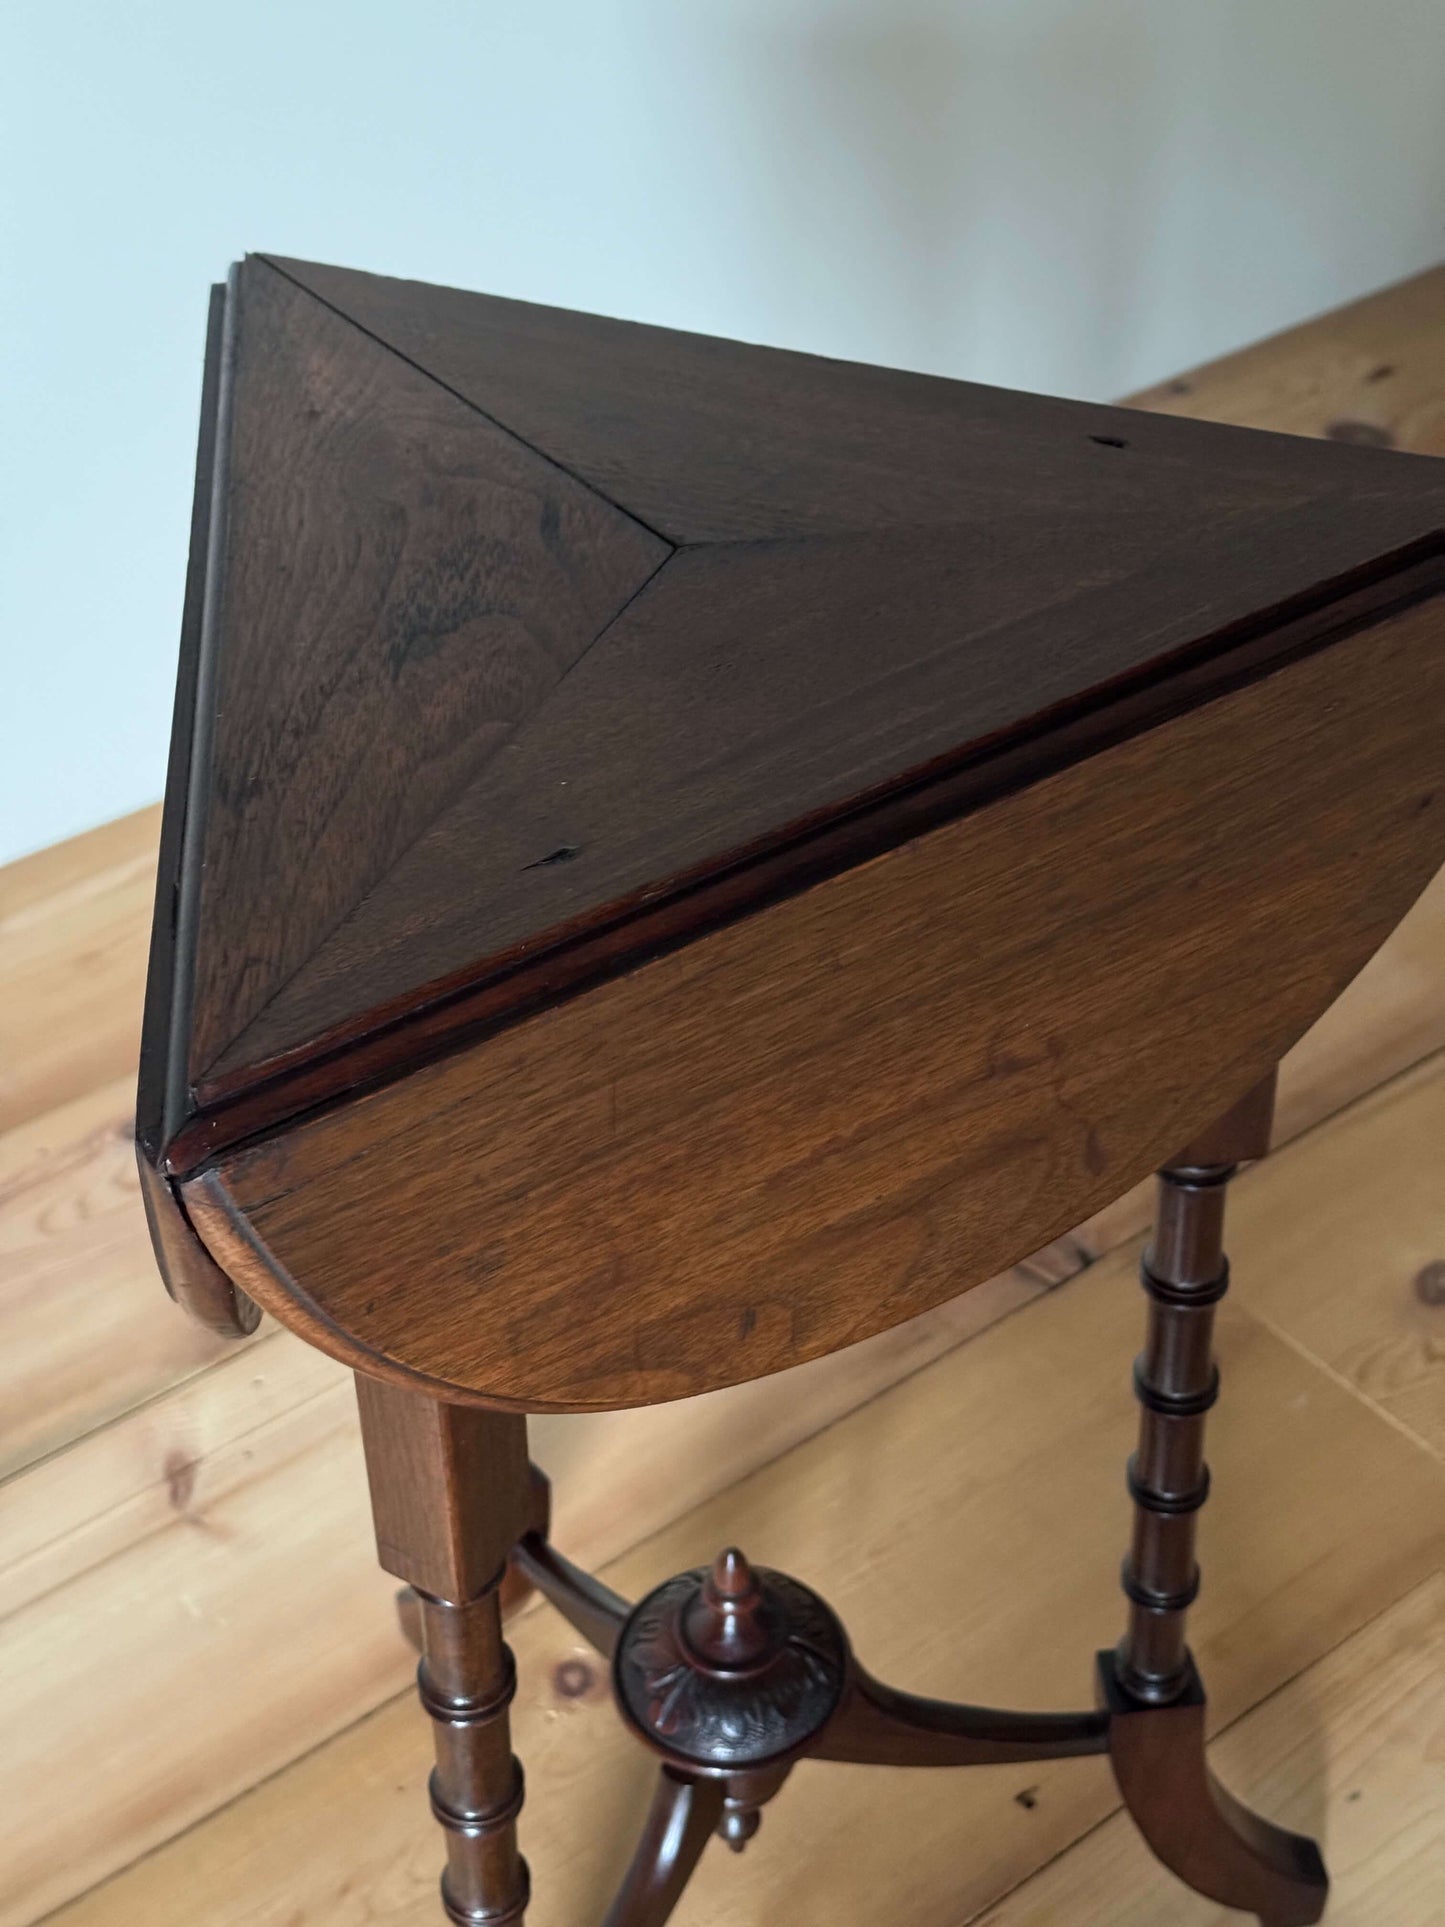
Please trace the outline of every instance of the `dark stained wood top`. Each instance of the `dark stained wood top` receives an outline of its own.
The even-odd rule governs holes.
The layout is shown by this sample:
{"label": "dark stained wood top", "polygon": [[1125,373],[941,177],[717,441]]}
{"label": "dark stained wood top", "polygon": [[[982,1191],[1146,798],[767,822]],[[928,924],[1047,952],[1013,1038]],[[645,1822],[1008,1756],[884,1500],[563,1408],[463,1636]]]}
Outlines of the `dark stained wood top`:
{"label": "dark stained wood top", "polygon": [[313,265],[250,257],[214,304],[139,1114],[146,1155],[177,1172],[234,1143],[815,881],[1445,586],[1445,465],[1430,460],[1049,399],[731,343]]}

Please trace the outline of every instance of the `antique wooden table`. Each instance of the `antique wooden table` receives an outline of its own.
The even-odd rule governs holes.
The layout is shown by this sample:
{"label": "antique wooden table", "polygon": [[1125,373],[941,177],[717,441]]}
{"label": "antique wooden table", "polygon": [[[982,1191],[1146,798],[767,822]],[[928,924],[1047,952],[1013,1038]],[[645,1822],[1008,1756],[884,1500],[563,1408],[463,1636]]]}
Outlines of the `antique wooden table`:
{"label": "antique wooden table", "polygon": [[[244,1334],[265,1309],[355,1369],[382,1565],[406,1581],[438,1756],[431,1803],[449,1841],[442,1906],[456,1923],[519,1922],[527,1905],[501,1586],[535,1584],[611,1662],[620,1714],[661,1760],[658,1790],[610,1924],[663,1922],[714,1832],[740,1848],[797,1759],[937,1767],[1104,1751],[1153,1850],[1196,1889],[1278,1927],[1320,1918],[1327,1884],[1315,1847],[1234,1805],[1205,1767],[1202,1689],[1185,1643],[1203,1462],[1226,1179],[1267,1148],[1275,1064],[1379,945],[1445,856],[1445,464],[1084,405],[728,343],[291,261],[253,257],[213,296],[188,586],[144,1036],[137,1135],[152,1234],[171,1293],[213,1329]],[[1125,1631],[1084,1711],[1018,1713],[926,1700],[872,1679],[818,1595],[730,1550],[630,1607],[548,1544],[546,1483],[528,1467],[525,1414],[651,1403],[766,1374],[864,1338],[966,1290],[1065,1231],[1155,1166],[1163,1166],[1147,1293]]]}

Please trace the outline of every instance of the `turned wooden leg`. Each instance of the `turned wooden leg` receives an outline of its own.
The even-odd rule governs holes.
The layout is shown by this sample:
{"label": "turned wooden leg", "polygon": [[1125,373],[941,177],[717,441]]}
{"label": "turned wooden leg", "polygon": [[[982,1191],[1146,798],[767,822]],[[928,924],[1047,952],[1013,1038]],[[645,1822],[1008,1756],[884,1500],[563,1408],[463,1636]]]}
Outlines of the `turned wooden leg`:
{"label": "turned wooden leg", "polygon": [[517,1848],[516,1823],[523,1801],[523,1771],[511,1750],[508,1710],[515,1692],[515,1667],[502,1635],[500,1602],[495,1589],[461,1607],[421,1595],[425,1651],[418,1675],[419,1698],[435,1725],[436,1763],[430,1786],[432,1810],[447,1836],[448,1866],[441,1885],[447,1915],[457,1923],[488,1923],[490,1927],[522,1921],[528,1897],[528,1874]]}
{"label": "turned wooden leg", "polygon": [[528,1870],[517,1849],[516,1824],[523,1797],[522,1768],[511,1752],[509,1709],[516,1685],[512,1656],[503,1639],[500,1592],[513,1546],[531,1526],[536,1501],[527,1460],[525,1419],[446,1403],[358,1375],[357,1388],[380,1563],[416,1592],[423,1656],[418,1672],[419,1695],[435,1726],[436,1762],[431,1784],[432,1810],[447,1834],[447,1868],[441,1883],[444,1912],[460,1927],[508,1927],[523,1920],[528,1898]]}
{"label": "turned wooden leg", "polygon": [[1186,1643],[1185,1620],[1200,1583],[1195,1562],[1195,1515],[1207,1497],[1209,1481],[1203,1454],[1204,1420],[1219,1391],[1212,1344],[1215,1307],[1227,1289],[1229,1274],[1223,1251],[1224,1192],[1239,1163],[1266,1153],[1273,1102],[1272,1078],[1160,1173],[1157,1225],[1140,1271],[1150,1301],[1147,1345],[1134,1371],[1141,1412],[1139,1445],[1128,1471],[1136,1525],[1122,1580],[1130,1605],[1128,1629],[1117,1650],[1100,1660],[1102,1698],[1110,1716],[1109,1750],[1121,1793],[1150,1847],[1187,1884],[1221,1904],[1256,1914],[1267,1927],[1302,1927],[1321,1918],[1327,1894],[1327,1880],[1314,1843],[1272,1826],[1239,1806],[1212,1779],[1204,1758],[1204,1696]]}

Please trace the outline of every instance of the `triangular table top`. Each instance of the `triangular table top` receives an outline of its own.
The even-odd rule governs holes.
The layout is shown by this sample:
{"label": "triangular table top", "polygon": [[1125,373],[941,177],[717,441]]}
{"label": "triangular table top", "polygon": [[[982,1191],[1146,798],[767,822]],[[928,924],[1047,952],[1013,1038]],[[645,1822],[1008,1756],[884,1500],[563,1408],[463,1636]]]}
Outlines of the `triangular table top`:
{"label": "triangular table top", "polygon": [[293,261],[251,256],[214,300],[140,1115],[147,1156],[172,1170],[544,1005],[1187,708],[1445,581],[1445,468],[1434,462],[854,365]]}

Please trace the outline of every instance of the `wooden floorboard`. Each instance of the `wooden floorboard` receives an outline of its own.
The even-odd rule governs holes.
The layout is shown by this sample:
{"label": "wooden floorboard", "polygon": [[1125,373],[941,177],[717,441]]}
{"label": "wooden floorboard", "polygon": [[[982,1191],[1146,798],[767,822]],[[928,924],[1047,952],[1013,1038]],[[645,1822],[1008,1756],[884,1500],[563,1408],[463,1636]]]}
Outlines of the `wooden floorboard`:
{"label": "wooden floorboard", "polygon": [[233,1354],[230,1345],[186,1319],[164,1298],[140,1203],[131,1128],[133,1079],[113,1080],[0,1134],[0,1476],[11,1476]]}
{"label": "wooden floorboard", "polygon": [[1241,1186],[1233,1234],[1252,1253],[1249,1304],[1254,1313],[1445,1460],[1445,1210],[1445,1057],[1438,1054],[1315,1131],[1300,1156],[1279,1158],[1271,1186]]}
{"label": "wooden floorboard", "polygon": [[50,1110],[118,1076],[134,1082],[139,1037],[141,1000],[153,895],[160,812],[157,804],[0,869],[0,1120],[0,1131]]}

